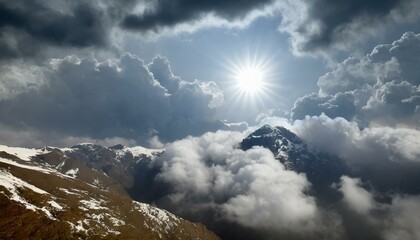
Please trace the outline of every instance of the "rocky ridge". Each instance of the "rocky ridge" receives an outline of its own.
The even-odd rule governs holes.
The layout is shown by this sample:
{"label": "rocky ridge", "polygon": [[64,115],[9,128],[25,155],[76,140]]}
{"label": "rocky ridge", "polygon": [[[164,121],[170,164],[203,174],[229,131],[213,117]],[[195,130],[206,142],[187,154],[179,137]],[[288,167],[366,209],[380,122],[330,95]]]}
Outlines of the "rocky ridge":
{"label": "rocky ridge", "polygon": [[140,147],[129,148],[119,145],[109,148],[91,144],[80,144],[70,148],[61,148],[47,147],[40,149],[12,148],[5,146],[0,146],[0,208],[3,217],[0,218],[0,239],[20,239],[24,238],[45,239],[220,239],[201,224],[189,222],[166,211],[150,205],[132,200],[124,189],[130,187],[133,181],[131,172],[139,162],[160,155],[163,150],[159,149],[152,150]]}

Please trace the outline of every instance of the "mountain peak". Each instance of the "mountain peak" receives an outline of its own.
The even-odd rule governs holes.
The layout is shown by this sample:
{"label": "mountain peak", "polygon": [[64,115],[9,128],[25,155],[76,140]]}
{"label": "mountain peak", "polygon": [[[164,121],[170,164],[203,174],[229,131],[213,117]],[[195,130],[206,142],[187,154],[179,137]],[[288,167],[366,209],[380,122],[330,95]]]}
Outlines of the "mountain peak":
{"label": "mountain peak", "polygon": [[240,148],[245,151],[255,146],[260,146],[268,149],[273,153],[274,157],[284,165],[286,169],[306,173],[309,180],[313,183],[320,183],[326,185],[337,180],[343,171],[343,167],[337,157],[331,156],[317,152],[310,148],[304,141],[291,131],[283,127],[277,126],[264,125],[252,133],[240,143]]}
{"label": "mountain peak", "polygon": [[302,140],[296,135],[287,129],[283,127],[279,126],[274,127],[266,124],[252,133],[246,138],[242,141],[240,145],[241,149],[246,150],[250,149],[254,146],[261,146],[267,148],[271,151],[276,155],[282,146],[297,145],[304,145]]}
{"label": "mountain peak", "polygon": [[280,138],[285,138],[292,142],[296,144],[298,144],[302,143],[302,140],[295,134],[289,130],[281,126],[274,126],[274,127],[267,124],[261,127],[248,136],[252,138],[261,137]]}

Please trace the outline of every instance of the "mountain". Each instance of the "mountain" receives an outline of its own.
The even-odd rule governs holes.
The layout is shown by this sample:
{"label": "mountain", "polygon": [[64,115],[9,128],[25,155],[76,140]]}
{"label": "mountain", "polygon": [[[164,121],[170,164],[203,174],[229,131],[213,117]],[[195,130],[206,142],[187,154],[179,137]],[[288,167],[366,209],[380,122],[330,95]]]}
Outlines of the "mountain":
{"label": "mountain", "polygon": [[[49,239],[67,239],[71,238],[92,239],[220,239],[201,224],[187,221],[169,212],[143,202],[161,204],[156,200],[163,199],[170,190],[163,182],[155,181],[155,176],[160,173],[160,168],[153,168],[152,161],[163,154],[164,149],[149,149],[138,146],[132,148],[121,145],[107,147],[85,143],[68,148],[45,147],[39,149],[15,148],[0,145],[0,211],[4,217],[0,217],[0,239],[42,238]],[[314,150],[295,134],[285,128],[265,125],[242,140],[239,147],[244,151],[256,146],[261,146],[270,150],[278,161],[282,163],[287,170],[304,173],[312,184],[311,194],[316,195],[321,204],[338,200],[337,191],[331,188],[331,184],[339,181],[340,176],[348,172],[340,158]],[[223,236],[229,238],[239,228],[246,236],[254,232],[228,222],[215,223],[213,219],[201,219],[191,218],[203,222]]]}
{"label": "mountain", "polygon": [[0,145],[0,239],[136,239],[220,239],[214,234],[205,228],[202,224],[189,222],[166,211],[145,203],[136,202],[126,193],[126,189],[131,187],[133,183],[133,172],[137,165],[162,153],[162,149],[148,149],[140,147],[129,148],[119,145],[109,148],[92,144],[80,144],[70,148],[61,148],[47,147],[39,149],[15,148]]}
{"label": "mountain", "polygon": [[294,133],[283,127],[273,127],[268,125],[264,125],[246,137],[240,144],[240,148],[243,150],[247,150],[255,146],[260,146],[269,149],[274,155],[276,159],[283,163],[286,169],[295,171],[299,173],[305,173],[308,179],[318,191],[323,191],[329,188],[332,183],[339,181],[339,178],[347,171],[344,163],[338,157],[319,152],[311,148],[300,138]]}

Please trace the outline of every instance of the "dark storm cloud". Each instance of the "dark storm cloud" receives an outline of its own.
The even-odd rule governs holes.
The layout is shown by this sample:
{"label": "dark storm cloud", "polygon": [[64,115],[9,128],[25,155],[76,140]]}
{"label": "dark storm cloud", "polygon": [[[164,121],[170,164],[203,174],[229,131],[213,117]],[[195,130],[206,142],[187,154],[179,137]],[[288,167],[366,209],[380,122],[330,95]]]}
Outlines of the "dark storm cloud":
{"label": "dark storm cloud", "polygon": [[311,53],[324,51],[330,49],[330,47],[344,47],[351,45],[368,36],[374,35],[381,31],[383,27],[392,24],[413,21],[419,18],[417,14],[420,8],[418,1],[410,0],[371,0],[367,1],[359,0],[332,1],[326,0],[318,0],[314,1],[304,0],[282,4],[282,8],[283,20],[280,29],[291,34],[294,53]]}
{"label": "dark storm cloud", "polygon": [[178,24],[197,21],[199,20],[208,14],[213,14],[224,19],[231,20],[245,18],[247,14],[256,9],[273,2],[273,0],[244,0],[240,1],[234,0],[199,1],[191,0],[175,0],[171,1],[165,0],[157,0],[151,7],[146,9],[142,14],[130,14],[126,16],[122,22],[122,26],[128,29],[143,31],[158,31],[166,27],[173,27]]}
{"label": "dark storm cloud", "polygon": [[295,119],[301,119],[308,115],[318,115],[322,113],[334,118],[339,116],[349,120],[357,120],[363,127],[373,123],[392,126],[399,124],[404,124],[408,126],[418,126],[420,117],[420,83],[419,78],[420,72],[418,67],[420,63],[420,35],[408,32],[404,34],[400,39],[390,44],[379,45],[367,56],[360,58],[350,58],[340,64],[332,71],[321,77],[318,82],[320,90],[318,94],[313,93],[296,100],[291,116]]}
{"label": "dark storm cloud", "polygon": [[313,93],[298,99],[295,103],[295,106],[292,110],[294,119],[303,119],[307,115],[313,116],[314,115],[320,115],[322,112],[333,118],[338,117],[342,117],[346,119],[352,119],[356,112],[356,108],[354,104],[354,96],[350,93],[339,93],[334,96],[328,96],[322,97],[317,94]]}
{"label": "dark storm cloud", "polygon": [[21,57],[31,55],[42,49],[49,45],[61,47],[75,47],[79,48],[93,46],[106,46],[108,39],[108,34],[105,17],[105,13],[98,8],[87,3],[79,2],[74,4],[70,7],[69,11],[53,9],[44,2],[38,1],[31,1],[27,2],[17,1],[0,1],[0,46],[1,52],[0,57],[4,58],[11,57]]}
{"label": "dark storm cloud", "polygon": [[[160,57],[154,59],[150,66],[154,73],[137,57],[127,54],[118,59],[113,59],[103,62],[99,62],[94,58],[80,59],[74,56],[63,59],[55,59],[51,61],[51,67],[35,68],[33,73],[26,68],[20,69],[11,69],[11,73],[4,76],[0,89],[7,93],[0,103],[1,124],[23,130],[35,129],[38,135],[44,131],[46,136],[53,134],[78,138],[105,139],[115,137],[138,140],[145,140],[153,135],[157,135],[165,140],[171,140],[184,137],[189,134],[200,134],[207,131],[218,129],[224,125],[213,117],[215,110],[223,101],[223,96],[215,82],[186,82],[172,74],[167,60]],[[153,75],[162,78],[173,78],[180,84],[176,89],[166,90]],[[31,81],[40,82],[30,78],[37,75],[43,80],[43,84],[33,86]],[[21,83],[9,86],[12,78],[22,78]]]}

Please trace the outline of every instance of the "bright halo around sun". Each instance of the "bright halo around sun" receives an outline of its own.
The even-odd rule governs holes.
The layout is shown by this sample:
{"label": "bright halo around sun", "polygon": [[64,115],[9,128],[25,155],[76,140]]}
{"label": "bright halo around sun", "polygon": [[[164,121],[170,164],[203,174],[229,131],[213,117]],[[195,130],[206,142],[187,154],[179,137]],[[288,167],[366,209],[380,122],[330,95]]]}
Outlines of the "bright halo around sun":
{"label": "bright halo around sun", "polygon": [[278,105],[278,103],[272,101],[278,98],[279,87],[278,83],[280,76],[275,64],[274,59],[278,57],[277,52],[271,51],[258,52],[258,47],[255,51],[245,50],[237,56],[230,56],[226,58],[223,64],[227,71],[226,80],[222,86],[224,94],[224,99],[226,103],[230,103],[229,107],[233,114],[242,114],[244,111],[257,114],[265,109],[270,108],[273,104]]}
{"label": "bright halo around sun", "polygon": [[270,59],[258,56],[258,54],[252,55],[249,54],[244,57],[229,62],[228,67],[231,73],[230,82],[230,88],[234,96],[238,101],[247,102],[251,102],[255,103],[263,101],[263,97],[265,99],[271,90],[272,86],[272,71],[270,67],[271,63]]}

